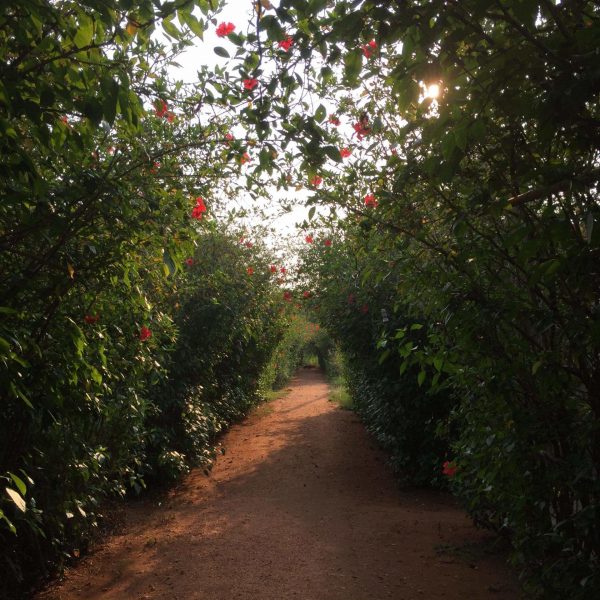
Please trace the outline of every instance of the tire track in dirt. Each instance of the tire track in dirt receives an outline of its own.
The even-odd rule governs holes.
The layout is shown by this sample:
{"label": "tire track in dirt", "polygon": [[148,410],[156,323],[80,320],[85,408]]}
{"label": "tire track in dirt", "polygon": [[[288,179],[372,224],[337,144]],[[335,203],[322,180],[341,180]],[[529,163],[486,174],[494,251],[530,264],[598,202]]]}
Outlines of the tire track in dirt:
{"label": "tire track in dirt", "polygon": [[[321,372],[304,369],[293,382],[290,394],[258,409],[250,418],[233,427],[223,440],[227,453],[219,458],[209,478],[196,469],[157,506],[157,501],[146,500],[127,507],[123,530],[109,538],[66,574],[65,580],[40,594],[37,600],[159,600],[287,600],[378,600],[385,599],[506,600],[519,598],[515,577],[498,557],[479,552],[490,536],[476,529],[448,494],[421,490],[401,490],[356,416],[328,402],[328,386]],[[476,551],[467,559],[464,552],[449,552],[449,547]]]}

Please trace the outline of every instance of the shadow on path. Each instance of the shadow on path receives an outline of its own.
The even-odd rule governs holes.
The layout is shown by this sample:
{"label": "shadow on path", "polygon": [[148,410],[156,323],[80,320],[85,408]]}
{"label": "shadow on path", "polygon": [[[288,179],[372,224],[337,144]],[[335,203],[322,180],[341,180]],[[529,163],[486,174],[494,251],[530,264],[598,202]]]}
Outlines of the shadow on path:
{"label": "shadow on path", "polygon": [[320,371],[302,370],[296,378],[288,395],[273,402],[273,413],[256,415],[237,425],[225,437],[226,454],[219,459],[209,478],[197,470],[159,506],[148,503],[131,507],[123,535],[114,536],[69,574],[65,583],[39,596],[45,599],[133,599],[282,600],[296,597],[303,600],[434,599],[513,599],[518,597],[516,582],[499,557],[480,556],[469,561],[440,549],[481,546],[489,537],[476,530],[448,494],[419,490],[400,490],[355,414],[339,409],[327,401],[328,387]]}

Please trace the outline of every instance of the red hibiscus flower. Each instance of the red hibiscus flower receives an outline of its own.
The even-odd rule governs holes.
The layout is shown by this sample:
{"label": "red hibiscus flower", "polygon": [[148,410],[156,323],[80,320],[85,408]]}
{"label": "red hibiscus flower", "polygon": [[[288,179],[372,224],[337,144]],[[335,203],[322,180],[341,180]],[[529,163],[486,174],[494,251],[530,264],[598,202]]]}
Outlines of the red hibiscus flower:
{"label": "red hibiscus flower", "polygon": [[152,168],[151,166],[150,173],[153,174],[157,174],[158,170],[159,169],[161,165],[160,162],[154,162]]}
{"label": "red hibiscus flower", "polygon": [[200,197],[196,197],[196,204],[192,210],[192,215],[191,213],[192,218],[199,220],[203,219],[203,214],[206,213],[207,209],[205,205],[204,200]]}
{"label": "red hibiscus flower", "polygon": [[275,265],[271,265],[270,268],[270,272],[272,273],[276,273],[277,271],[277,267]]}
{"label": "red hibiscus flower", "polygon": [[284,300],[288,301],[288,302],[292,300],[292,296],[291,292],[287,291],[286,290],[283,294],[283,296]]}
{"label": "red hibiscus flower", "polygon": [[191,267],[194,263],[194,259],[191,257],[190,257],[186,259],[185,262],[186,265]]}
{"label": "red hibiscus flower", "polygon": [[364,203],[366,207],[376,208],[378,206],[378,202],[373,194],[367,194],[364,198]]}
{"label": "red hibiscus flower", "polygon": [[244,164],[248,162],[250,162],[251,159],[248,153],[246,151],[240,158],[239,160],[240,164]]}
{"label": "red hibiscus flower", "polygon": [[287,271],[285,267],[281,267],[280,271],[281,273],[282,274],[286,274]]}
{"label": "red hibiscus flower", "polygon": [[254,89],[258,84],[258,80],[254,78],[247,78],[249,79],[244,79],[243,82],[244,89],[250,91]]}
{"label": "red hibiscus flower", "polygon": [[155,115],[160,118],[164,117],[167,113],[168,112],[168,108],[167,104],[164,100],[160,100],[158,106],[156,106],[155,111]]}
{"label": "red hibiscus flower", "polygon": [[287,52],[293,44],[293,40],[291,36],[288,36],[285,40],[281,41],[278,42],[278,46],[284,51]]}
{"label": "red hibiscus flower", "polygon": [[245,245],[247,248],[251,248],[253,247],[253,243],[249,241],[248,240],[245,244]]}
{"label": "red hibiscus flower", "polygon": [[327,240],[324,240],[324,245],[327,247],[331,247],[332,243],[333,242],[329,239],[325,239]]}
{"label": "red hibiscus flower", "polygon": [[85,315],[84,320],[86,324],[93,324],[97,323],[100,317],[97,315]]}
{"label": "red hibiscus flower", "polygon": [[333,115],[329,117],[329,123],[335,126],[339,126],[340,124],[340,120],[337,116]]}
{"label": "red hibiscus flower", "polygon": [[139,334],[139,338],[142,342],[147,340],[152,337],[152,333],[150,329],[145,326],[142,326],[142,327]]}
{"label": "red hibiscus flower", "polygon": [[234,137],[232,133],[228,132],[225,136],[226,143],[229,145],[230,145],[230,142],[234,140]]}
{"label": "red hibiscus flower", "polygon": [[247,270],[248,275],[253,275],[254,273],[254,269],[252,267],[248,267]]}
{"label": "red hibiscus flower", "polygon": [[309,244],[312,244],[314,240],[313,241],[313,236],[309,234],[305,238],[305,242]]}
{"label": "red hibiscus flower", "polygon": [[316,175],[310,180],[310,184],[316,187],[317,187],[321,184],[323,180],[321,176]]}
{"label": "red hibiscus flower", "polygon": [[449,461],[445,461],[443,464],[442,473],[448,477],[453,478],[457,472],[457,468],[453,463]]}
{"label": "red hibiscus flower", "polygon": [[235,24],[228,22],[221,22],[216,29],[216,35],[219,37],[225,37],[233,32],[235,28]]}
{"label": "red hibiscus flower", "polygon": [[175,119],[175,114],[171,112],[168,112],[166,116],[167,120],[169,123],[173,123]]}
{"label": "red hibiscus flower", "polygon": [[307,299],[311,297],[311,292],[307,290],[303,292],[303,296],[306,300]]}
{"label": "red hibiscus flower", "polygon": [[351,154],[351,150],[347,148],[343,148],[341,149],[340,150],[340,155],[342,158],[346,158],[350,156]]}
{"label": "red hibiscus flower", "polygon": [[364,55],[367,59],[372,55],[373,51],[377,48],[377,44],[375,40],[371,40],[368,44],[361,45],[361,49]]}
{"label": "red hibiscus flower", "polygon": [[363,138],[371,133],[371,129],[368,125],[366,120],[362,120],[352,125],[359,141],[363,139]]}

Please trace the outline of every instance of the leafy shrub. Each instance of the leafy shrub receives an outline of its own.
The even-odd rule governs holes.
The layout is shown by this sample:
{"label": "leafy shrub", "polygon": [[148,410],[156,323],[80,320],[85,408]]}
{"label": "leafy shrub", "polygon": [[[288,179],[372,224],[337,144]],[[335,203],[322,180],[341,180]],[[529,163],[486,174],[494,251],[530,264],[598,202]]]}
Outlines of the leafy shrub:
{"label": "leafy shrub", "polygon": [[[402,308],[394,298],[394,281],[390,278],[386,284],[373,286],[362,284],[362,269],[373,268],[373,257],[365,264],[338,238],[333,245],[312,247],[304,253],[301,273],[310,273],[315,289],[311,304],[326,331],[335,339],[344,357],[346,382],[355,408],[378,441],[390,454],[390,462],[401,477],[418,484],[445,485],[440,466],[449,453],[448,440],[441,435],[449,431],[446,425],[452,404],[447,393],[440,390],[432,392],[418,382],[418,369],[411,367],[400,372],[389,351],[382,355],[379,349],[387,334],[411,324],[410,320],[401,315]],[[324,334],[314,342],[320,357],[334,377],[336,367],[336,347],[332,340]],[[418,330],[413,330],[408,336],[412,343],[419,343]],[[361,232],[361,244],[366,240]]]}

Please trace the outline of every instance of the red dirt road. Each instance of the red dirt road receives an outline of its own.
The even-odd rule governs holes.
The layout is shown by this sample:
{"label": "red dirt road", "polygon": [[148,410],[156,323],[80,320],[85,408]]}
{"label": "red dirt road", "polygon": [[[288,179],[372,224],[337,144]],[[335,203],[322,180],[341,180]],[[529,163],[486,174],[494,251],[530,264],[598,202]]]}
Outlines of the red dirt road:
{"label": "red dirt road", "polygon": [[261,408],[246,421],[233,427],[223,440],[227,453],[219,458],[209,478],[197,469],[157,507],[157,500],[137,503],[127,509],[124,527],[68,572],[65,581],[38,595],[39,600],[140,600],[145,599],[194,600],[384,600],[443,599],[447,600],[514,599],[520,597],[514,577],[497,556],[468,557],[449,548],[479,548],[489,537],[474,528],[449,495],[418,490],[400,490],[356,416],[327,402],[328,386],[321,373],[305,369],[294,382],[290,394]]}

